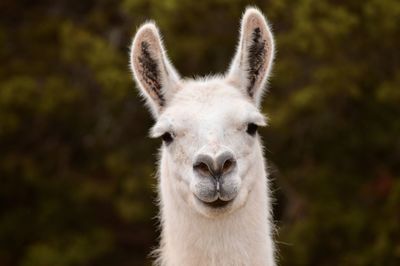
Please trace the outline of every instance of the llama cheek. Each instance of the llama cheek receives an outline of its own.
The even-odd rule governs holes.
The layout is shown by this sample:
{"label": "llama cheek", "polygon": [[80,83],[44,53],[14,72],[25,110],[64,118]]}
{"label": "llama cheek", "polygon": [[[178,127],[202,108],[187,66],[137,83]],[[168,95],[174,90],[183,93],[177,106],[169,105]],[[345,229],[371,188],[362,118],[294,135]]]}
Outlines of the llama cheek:
{"label": "llama cheek", "polygon": [[239,177],[241,182],[245,183],[249,178],[249,177],[251,174],[251,172],[252,164],[246,161],[241,163],[239,168],[238,171],[238,177]]}

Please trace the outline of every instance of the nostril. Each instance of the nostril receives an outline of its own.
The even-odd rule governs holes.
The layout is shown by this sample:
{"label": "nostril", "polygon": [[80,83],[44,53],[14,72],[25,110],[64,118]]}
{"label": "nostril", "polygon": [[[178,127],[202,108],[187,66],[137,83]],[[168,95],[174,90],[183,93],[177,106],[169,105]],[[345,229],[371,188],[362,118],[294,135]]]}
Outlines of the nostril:
{"label": "nostril", "polygon": [[203,176],[213,176],[213,158],[210,156],[206,154],[201,154],[197,156],[194,164],[193,165],[193,169],[199,174]]}
{"label": "nostril", "polygon": [[222,169],[222,173],[224,173],[224,174],[232,170],[235,164],[235,161],[232,159],[227,159],[223,164]]}
{"label": "nostril", "polygon": [[207,164],[203,162],[199,162],[194,165],[194,169],[202,175],[204,176],[208,176],[211,175],[210,169],[209,168]]}
{"label": "nostril", "polygon": [[236,165],[236,161],[234,156],[232,152],[228,151],[225,151],[218,156],[216,160],[219,171],[224,175],[234,170]]}

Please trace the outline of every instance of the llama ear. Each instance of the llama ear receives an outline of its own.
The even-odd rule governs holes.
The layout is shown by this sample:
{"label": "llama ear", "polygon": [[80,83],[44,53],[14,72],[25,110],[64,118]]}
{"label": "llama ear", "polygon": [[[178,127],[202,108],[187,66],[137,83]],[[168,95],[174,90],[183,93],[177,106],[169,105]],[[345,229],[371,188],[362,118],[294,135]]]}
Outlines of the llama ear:
{"label": "llama ear", "polygon": [[135,79],[141,92],[155,117],[161,112],[173,95],[180,88],[179,81],[180,79],[178,74],[172,66],[167,57],[157,26],[153,22],[148,22],[141,26],[137,32],[132,43],[130,57],[130,65]]}
{"label": "llama ear", "polygon": [[257,105],[259,105],[266,81],[271,69],[274,55],[274,43],[272,34],[264,16],[257,8],[247,8],[243,16],[241,21],[240,38],[236,54],[234,57],[227,75],[227,81],[231,84],[245,91],[246,94],[250,96]]}

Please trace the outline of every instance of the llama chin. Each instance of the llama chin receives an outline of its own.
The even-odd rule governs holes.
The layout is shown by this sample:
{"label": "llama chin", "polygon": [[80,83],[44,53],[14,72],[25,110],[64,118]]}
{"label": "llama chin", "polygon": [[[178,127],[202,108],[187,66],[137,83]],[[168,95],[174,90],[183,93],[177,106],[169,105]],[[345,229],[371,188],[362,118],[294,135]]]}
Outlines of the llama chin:
{"label": "llama chin", "polygon": [[272,230],[270,194],[268,186],[268,177],[260,139],[256,128],[266,125],[266,119],[259,108],[266,81],[271,70],[274,54],[274,43],[271,31],[263,14],[257,8],[247,8],[241,20],[240,37],[236,53],[226,74],[212,77],[193,79],[185,79],[181,78],[168,59],[158,28],[153,22],[146,23],[140,27],[135,36],[131,48],[130,60],[132,72],[140,91],[156,121],[151,131],[151,137],[161,137],[163,141],[160,157],[158,184],[160,201],[161,241],[159,248],[155,251],[156,257],[155,265],[173,266],[190,265],[262,265],[275,266]]}

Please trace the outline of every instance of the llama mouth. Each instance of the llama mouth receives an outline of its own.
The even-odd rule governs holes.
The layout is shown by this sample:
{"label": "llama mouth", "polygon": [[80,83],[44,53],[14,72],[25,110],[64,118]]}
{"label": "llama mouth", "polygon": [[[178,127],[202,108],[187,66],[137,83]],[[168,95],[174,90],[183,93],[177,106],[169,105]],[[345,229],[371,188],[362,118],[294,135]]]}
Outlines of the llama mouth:
{"label": "llama mouth", "polygon": [[231,200],[225,201],[218,198],[218,199],[212,202],[206,202],[201,200],[197,198],[200,202],[208,207],[217,209],[222,208],[223,208],[229,205],[233,200]]}

